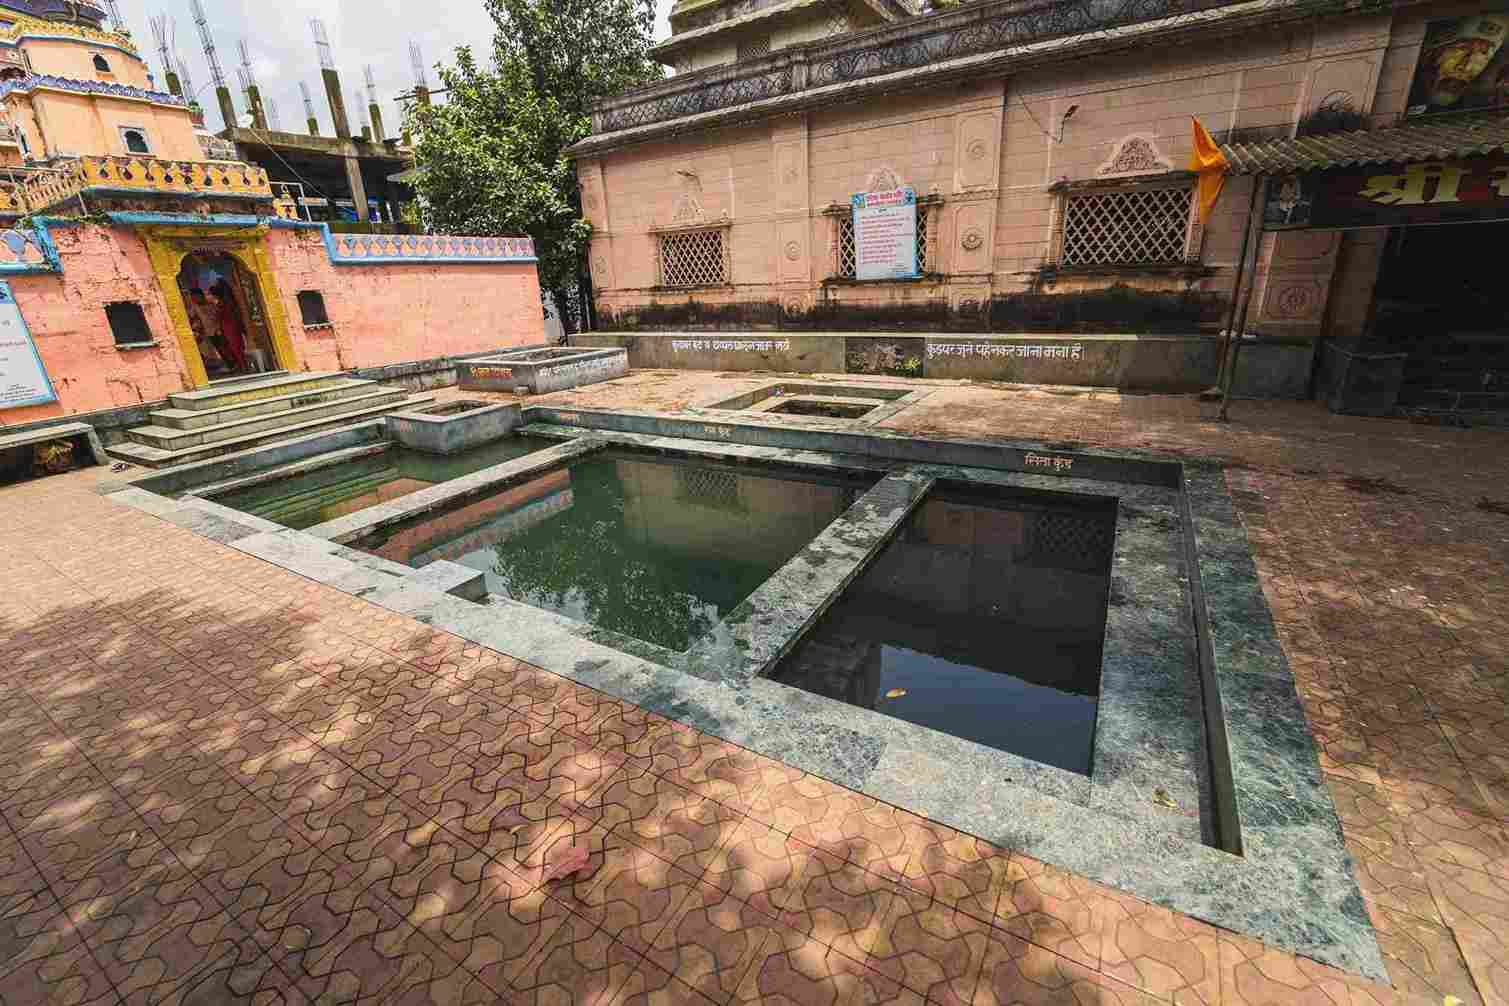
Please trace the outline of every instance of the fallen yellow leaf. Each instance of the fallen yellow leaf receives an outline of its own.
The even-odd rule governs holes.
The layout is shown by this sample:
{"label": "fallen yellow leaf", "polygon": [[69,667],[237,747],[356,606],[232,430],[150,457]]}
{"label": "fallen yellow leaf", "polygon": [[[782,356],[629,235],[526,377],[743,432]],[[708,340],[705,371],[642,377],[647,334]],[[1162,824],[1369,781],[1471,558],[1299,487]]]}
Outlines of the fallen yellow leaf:
{"label": "fallen yellow leaf", "polygon": [[890,699],[895,699],[905,696],[907,693],[906,689],[894,688],[885,693],[885,698]]}

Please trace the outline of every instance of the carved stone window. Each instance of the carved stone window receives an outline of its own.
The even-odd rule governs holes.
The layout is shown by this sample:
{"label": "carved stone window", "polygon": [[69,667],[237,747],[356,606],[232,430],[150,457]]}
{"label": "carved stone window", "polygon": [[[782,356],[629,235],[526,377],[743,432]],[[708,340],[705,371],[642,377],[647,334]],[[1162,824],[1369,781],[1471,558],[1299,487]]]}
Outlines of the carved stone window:
{"label": "carved stone window", "polygon": [[712,228],[663,233],[658,236],[659,279],[662,286],[683,288],[726,285],[729,281],[729,247],[727,228]]}
{"label": "carved stone window", "polygon": [[[857,259],[853,213],[848,207],[835,207],[825,212],[833,218],[834,278],[853,280],[857,278]],[[936,214],[941,202],[940,198],[933,196],[917,201],[917,230],[916,234],[918,273],[927,273],[932,259],[930,237],[935,227]]]}
{"label": "carved stone window", "polygon": [[1064,193],[1061,198],[1056,261],[1065,268],[1171,265],[1186,263],[1197,255],[1198,243],[1194,220],[1194,182],[1186,178],[1163,183],[1101,187]]}

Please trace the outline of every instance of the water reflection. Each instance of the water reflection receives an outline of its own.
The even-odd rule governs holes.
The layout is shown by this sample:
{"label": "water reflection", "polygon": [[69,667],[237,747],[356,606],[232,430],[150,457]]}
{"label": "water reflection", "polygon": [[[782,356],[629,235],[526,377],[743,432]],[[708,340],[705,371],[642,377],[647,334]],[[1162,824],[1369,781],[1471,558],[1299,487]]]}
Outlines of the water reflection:
{"label": "water reflection", "polygon": [[930,497],[772,676],[788,684],[1076,772],[1089,772],[1114,533],[1114,507],[1066,506],[1043,496],[1002,501],[948,491]]}
{"label": "water reflection", "polygon": [[490,592],[678,651],[684,651],[844,511],[871,482],[810,477],[794,471],[754,469],[648,455],[612,453],[594,455],[505,491],[399,527],[361,545],[377,554],[417,566],[445,557],[484,572]]}

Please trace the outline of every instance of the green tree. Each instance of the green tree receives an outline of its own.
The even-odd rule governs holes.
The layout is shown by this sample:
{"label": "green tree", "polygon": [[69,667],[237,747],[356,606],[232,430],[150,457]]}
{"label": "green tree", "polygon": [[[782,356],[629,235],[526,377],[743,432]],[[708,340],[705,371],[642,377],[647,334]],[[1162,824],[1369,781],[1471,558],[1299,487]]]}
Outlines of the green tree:
{"label": "green tree", "polygon": [[480,64],[468,46],[456,50],[454,64],[439,67],[445,103],[413,105],[409,121],[419,169],[416,185],[434,230],[489,235],[525,232],[535,238],[542,287],[552,294],[569,332],[579,307],[571,293],[586,290],[585,247],[591,228],[582,218],[579,186],[573,165],[561,151],[589,134],[592,102],[663,75],[648,55],[654,18],[654,0],[485,0],[496,26],[491,67]]}

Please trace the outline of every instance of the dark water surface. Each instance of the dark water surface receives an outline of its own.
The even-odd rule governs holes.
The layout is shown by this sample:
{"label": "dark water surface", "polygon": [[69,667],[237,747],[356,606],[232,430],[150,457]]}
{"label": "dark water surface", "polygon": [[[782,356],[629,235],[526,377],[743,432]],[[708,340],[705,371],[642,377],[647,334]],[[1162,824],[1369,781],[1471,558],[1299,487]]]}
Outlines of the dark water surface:
{"label": "dark water surface", "polygon": [[514,435],[465,452],[445,456],[395,447],[381,453],[345,462],[300,475],[213,497],[215,502],[296,529],[305,529],[343,515],[555,445],[552,440]]}
{"label": "dark water surface", "polygon": [[815,476],[793,469],[730,465],[645,453],[615,451],[592,454],[530,480],[387,529],[356,544],[367,551],[417,567],[444,558],[484,572],[490,594],[522,602],[677,651],[685,651],[817,535],[876,480]]}
{"label": "dark water surface", "polygon": [[1115,525],[1114,504],[1061,502],[1052,493],[996,499],[968,490],[933,492],[868,568],[771,675],[784,683],[1074,772],[1088,774],[1091,762]]}

